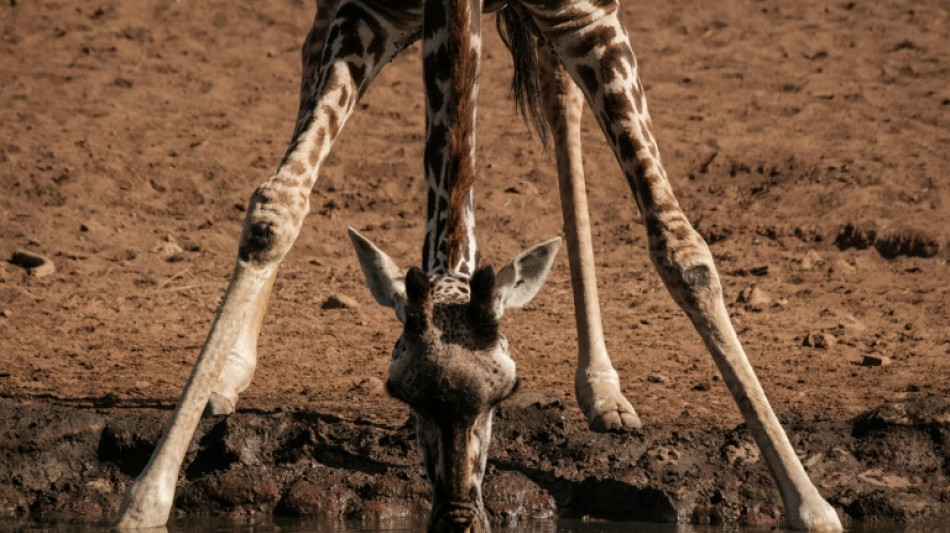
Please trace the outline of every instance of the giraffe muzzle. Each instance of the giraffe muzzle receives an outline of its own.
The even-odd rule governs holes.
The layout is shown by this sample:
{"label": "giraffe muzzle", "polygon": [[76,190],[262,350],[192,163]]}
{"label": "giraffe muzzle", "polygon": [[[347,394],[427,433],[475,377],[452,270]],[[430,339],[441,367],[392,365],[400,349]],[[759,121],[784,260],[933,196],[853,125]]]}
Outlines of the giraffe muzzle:
{"label": "giraffe muzzle", "polygon": [[467,502],[447,502],[433,513],[434,518],[430,532],[435,533],[476,533],[489,531],[487,523],[476,504]]}

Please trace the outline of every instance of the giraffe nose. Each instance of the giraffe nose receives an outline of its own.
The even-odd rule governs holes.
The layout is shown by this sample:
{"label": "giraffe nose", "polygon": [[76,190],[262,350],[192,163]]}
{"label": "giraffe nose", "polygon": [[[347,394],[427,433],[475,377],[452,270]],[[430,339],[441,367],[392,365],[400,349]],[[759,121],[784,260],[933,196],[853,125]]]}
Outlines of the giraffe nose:
{"label": "giraffe nose", "polygon": [[440,509],[432,531],[439,533],[477,533],[482,531],[481,522],[479,519],[477,507],[473,503],[459,502],[449,502]]}

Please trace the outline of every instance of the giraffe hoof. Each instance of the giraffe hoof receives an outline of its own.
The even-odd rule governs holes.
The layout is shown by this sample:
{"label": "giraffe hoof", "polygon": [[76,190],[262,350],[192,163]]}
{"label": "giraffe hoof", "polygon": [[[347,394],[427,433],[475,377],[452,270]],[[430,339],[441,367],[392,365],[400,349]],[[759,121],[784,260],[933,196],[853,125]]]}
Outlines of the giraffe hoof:
{"label": "giraffe hoof", "polygon": [[235,410],[235,402],[234,402],[220,394],[212,392],[208,402],[202,415],[204,418],[208,418],[216,416],[223,416],[232,414]]}
{"label": "giraffe hoof", "polygon": [[632,409],[629,411],[611,410],[593,418],[589,424],[590,429],[596,432],[605,432],[628,431],[642,428],[642,424],[637,414]]}
{"label": "giraffe hoof", "polygon": [[839,517],[834,508],[829,503],[819,496],[807,498],[802,501],[798,508],[791,510],[786,517],[786,525],[791,529],[813,532],[830,533],[835,533],[843,531]]}
{"label": "giraffe hoof", "polygon": [[596,432],[622,432],[640,429],[642,424],[636,412],[630,403],[622,394],[615,370],[608,372],[601,372],[600,375],[582,374],[578,376],[575,382],[575,390],[579,404],[588,421],[590,429]]}

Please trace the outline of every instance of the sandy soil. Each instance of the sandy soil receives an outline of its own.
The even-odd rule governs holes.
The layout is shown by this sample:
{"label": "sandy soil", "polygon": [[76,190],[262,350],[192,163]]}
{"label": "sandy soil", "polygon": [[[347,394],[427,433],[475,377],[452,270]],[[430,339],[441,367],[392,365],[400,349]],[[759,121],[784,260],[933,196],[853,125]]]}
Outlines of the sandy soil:
{"label": "sandy soil", "polygon": [[[728,0],[702,3],[674,0],[667,2],[624,2],[624,17],[638,55],[662,152],[680,202],[712,246],[737,328],[777,412],[841,421],[881,403],[926,394],[950,396],[950,268],[947,264],[950,221],[950,13],[944,1],[841,2]],[[87,2],[4,0],[0,6],[0,258],[22,248],[50,256],[57,272],[39,279],[10,263],[0,261],[0,397],[44,398],[76,406],[170,406],[177,400],[228,281],[247,197],[278,163],[295,120],[300,48],[314,9],[304,0]],[[383,379],[399,323],[371,299],[343,229],[358,227],[407,266],[420,261],[425,193],[421,170],[424,126],[419,47],[415,46],[386,69],[366,95],[322,172],[301,237],[282,267],[261,338],[261,365],[241,408],[308,410],[399,427],[407,411],[366,378]],[[632,197],[594,122],[584,123],[586,160],[607,343],[626,392],[647,425],[732,428],[740,418],[706,351],[648,263],[645,235]],[[553,158],[544,154],[506,100],[511,60],[489,24],[479,118],[482,177],[476,193],[482,256],[498,267],[524,247],[559,233],[561,222]],[[576,343],[566,254],[562,253],[544,290],[530,306],[505,318],[505,325],[525,388],[572,398]],[[320,305],[334,293],[356,298],[359,308],[323,310]],[[751,306],[735,300],[753,285],[766,293],[772,303]],[[804,347],[808,334],[834,336],[834,346]],[[892,364],[875,367],[860,364],[865,355],[887,356]]]}

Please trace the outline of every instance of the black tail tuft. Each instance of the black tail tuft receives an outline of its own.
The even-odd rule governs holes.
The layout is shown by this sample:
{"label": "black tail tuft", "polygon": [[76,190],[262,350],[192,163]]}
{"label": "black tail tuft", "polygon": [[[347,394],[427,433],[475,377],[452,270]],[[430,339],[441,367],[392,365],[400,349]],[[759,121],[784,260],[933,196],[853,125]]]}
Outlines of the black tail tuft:
{"label": "black tail tuft", "polygon": [[527,124],[537,132],[545,149],[549,149],[550,129],[542,109],[538,53],[538,38],[534,35],[516,10],[507,6],[498,13],[496,21],[499,34],[512,55],[514,67],[514,73],[511,90],[517,108]]}

